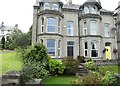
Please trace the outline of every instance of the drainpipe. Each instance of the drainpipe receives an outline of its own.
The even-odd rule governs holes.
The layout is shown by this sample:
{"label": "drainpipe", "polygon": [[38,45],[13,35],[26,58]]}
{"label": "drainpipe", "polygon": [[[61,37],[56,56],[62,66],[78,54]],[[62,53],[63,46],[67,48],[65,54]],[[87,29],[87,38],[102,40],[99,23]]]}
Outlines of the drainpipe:
{"label": "drainpipe", "polygon": [[38,9],[37,7],[37,12],[36,17],[37,15],[36,26],[36,42],[37,44],[37,40],[38,30]]}
{"label": "drainpipe", "polygon": [[80,30],[79,19],[79,10],[78,12],[78,35],[79,39],[78,37],[79,45],[79,57],[80,55]]}

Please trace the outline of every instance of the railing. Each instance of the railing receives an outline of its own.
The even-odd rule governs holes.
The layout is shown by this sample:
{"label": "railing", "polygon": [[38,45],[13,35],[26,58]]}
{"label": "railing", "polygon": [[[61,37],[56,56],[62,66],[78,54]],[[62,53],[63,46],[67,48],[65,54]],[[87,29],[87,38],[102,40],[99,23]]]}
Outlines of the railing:
{"label": "railing", "polygon": [[97,64],[96,65],[100,66],[109,65],[119,65],[120,64],[120,60],[95,60],[93,61]]}

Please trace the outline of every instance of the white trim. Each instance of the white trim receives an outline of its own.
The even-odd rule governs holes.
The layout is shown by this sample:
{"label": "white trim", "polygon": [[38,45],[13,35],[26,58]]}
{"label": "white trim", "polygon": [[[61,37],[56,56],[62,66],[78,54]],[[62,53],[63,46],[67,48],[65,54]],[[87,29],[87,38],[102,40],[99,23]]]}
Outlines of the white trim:
{"label": "white trim", "polygon": [[50,10],[50,4],[48,3],[44,3],[44,10]]}

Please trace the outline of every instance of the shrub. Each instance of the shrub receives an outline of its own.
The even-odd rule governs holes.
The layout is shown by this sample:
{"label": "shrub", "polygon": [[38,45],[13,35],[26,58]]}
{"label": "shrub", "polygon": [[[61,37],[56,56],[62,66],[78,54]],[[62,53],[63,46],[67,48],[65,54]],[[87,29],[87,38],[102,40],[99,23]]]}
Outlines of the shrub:
{"label": "shrub", "polygon": [[117,79],[114,75],[114,73],[112,72],[107,71],[105,74],[105,76],[101,79],[101,83],[107,86],[110,85],[117,85]]}
{"label": "shrub", "polygon": [[21,79],[24,79],[20,81],[26,82],[24,81],[30,80],[36,78],[46,78],[44,77],[48,76],[48,70],[47,72],[48,68],[48,64],[49,56],[48,57],[47,52],[45,46],[42,45],[44,44],[35,44],[34,46],[30,47],[26,48],[28,49],[23,49],[19,50],[22,52],[19,54],[22,58],[23,62],[23,68],[21,72]]}
{"label": "shrub", "polygon": [[20,82],[22,84],[23,84],[29,81],[29,80],[33,80],[35,78],[40,79],[38,78],[43,78],[41,79],[48,77],[48,73],[50,73],[46,70],[45,65],[46,67],[46,62],[43,63],[34,61],[30,61],[25,64],[24,65],[24,66],[21,71]]}
{"label": "shrub", "polygon": [[78,69],[78,61],[77,60],[72,58],[73,57],[67,57],[62,60],[62,61],[65,66],[66,66],[64,74],[67,75],[75,75]]}
{"label": "shrub", "polygon": [[89,60],[85,63],[85,67],[90,70],[94,70],[98,69],[98,68],[94,62],[95,61]]}
{"label": "shrub", "polygon": [[85,57],[83,56],[77,56],[77,59],[79,63],[85,63]]}
{"label": "shrub", "polygon": [[94,85],[95,86],[101,83],[101,77],[99,73],[97,72],[91,72],[87,75],[78,77],[78,79],[74,81],[72,81],[72,84],[77,84],[77,86],[87,86],[92,85],[90,86]]}
{"label": "shrub", "polygon": [[86,61],[87,62],[93,61],[92,58],[87,58]]}
{"label": "shrub", "polygon": [[66,65],[62,64],[63,63],[59,60],[50,60],[49,63],[49,69],[51,74],[53,75],[62,74],[64,72],[65,66]]}

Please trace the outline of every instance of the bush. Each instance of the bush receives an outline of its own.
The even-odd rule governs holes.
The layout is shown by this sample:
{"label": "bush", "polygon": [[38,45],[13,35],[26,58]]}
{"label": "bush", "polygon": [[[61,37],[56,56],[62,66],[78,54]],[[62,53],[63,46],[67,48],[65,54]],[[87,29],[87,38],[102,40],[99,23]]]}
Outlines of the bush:
{"label": "bush", "polygon": [[83,56],[77,56],[77,59],[79,63],[85,63],[85,57]]}
{"label": "bush", "polygon": [[89,85],[87,86],[91,85],[95,85],[95,86],[101,83],[101,77],[99,73],[97,72],[91,72],[87,75],[83,76],[80,76],[78,79],[77,85],[78,84],[81,86],[81,85],[84,86]]}
{"label": "bush", "polygon": [[115,77],[113,72],[110,72],[108,71],[104,74],[106,75],[102,78],[101,83],[107,86],[110,85],[115,85],[116,86],[117,84],[117,78]]}
{"label": "bush", "polygon": [[49,69],[51,74],[54,75],[62,74],[64,72],[65,66],[66,65],[62,64],[63,63],[59,60],[50,60],[49,63]]}
{"label": "bush", "polygon": [[98,69],[98,68],[94,62],[90,60],[89,60],[85,63],[85,67],[90,70],[94,70]]}
{"label": "bush", "polygon": [[49,55],[48,57],[47,52],[45,46],[42,45],[44,44],[35,44],[34,46],[30,47],[29,47],[26,49],[22,49],[18,50],[22,53],[18,54],[22,57],[23,63],[23,68],[21,72],[21,79],[24,79],[20,81],[26,82],[25,81],[34,79],[35,78],[46,78],[44,77],[48,76],[48,70],[47,72],[48,68]]}
{"label": "bush", "polygon": [[43,78],[41,79],[48,77],[48,73],[50,73],[46,70],[45,65],[46,67],[46,62],[43,63],[34,61],[30,61],[25,64],[24,65],[24,66],[21,71],[20,82],[22,84],[23,84],[29,81],[30,80],[34,80],[34,78],[38,78],[36,79]]}
{"label": "bush", "polygon": [[78,69],[78,61],[77,60],[72,58],[73,57],[67,57],[62,60],[62,61],[66,68],[65,67],[65,71],[64,74],[67,75],[75,75]]}

